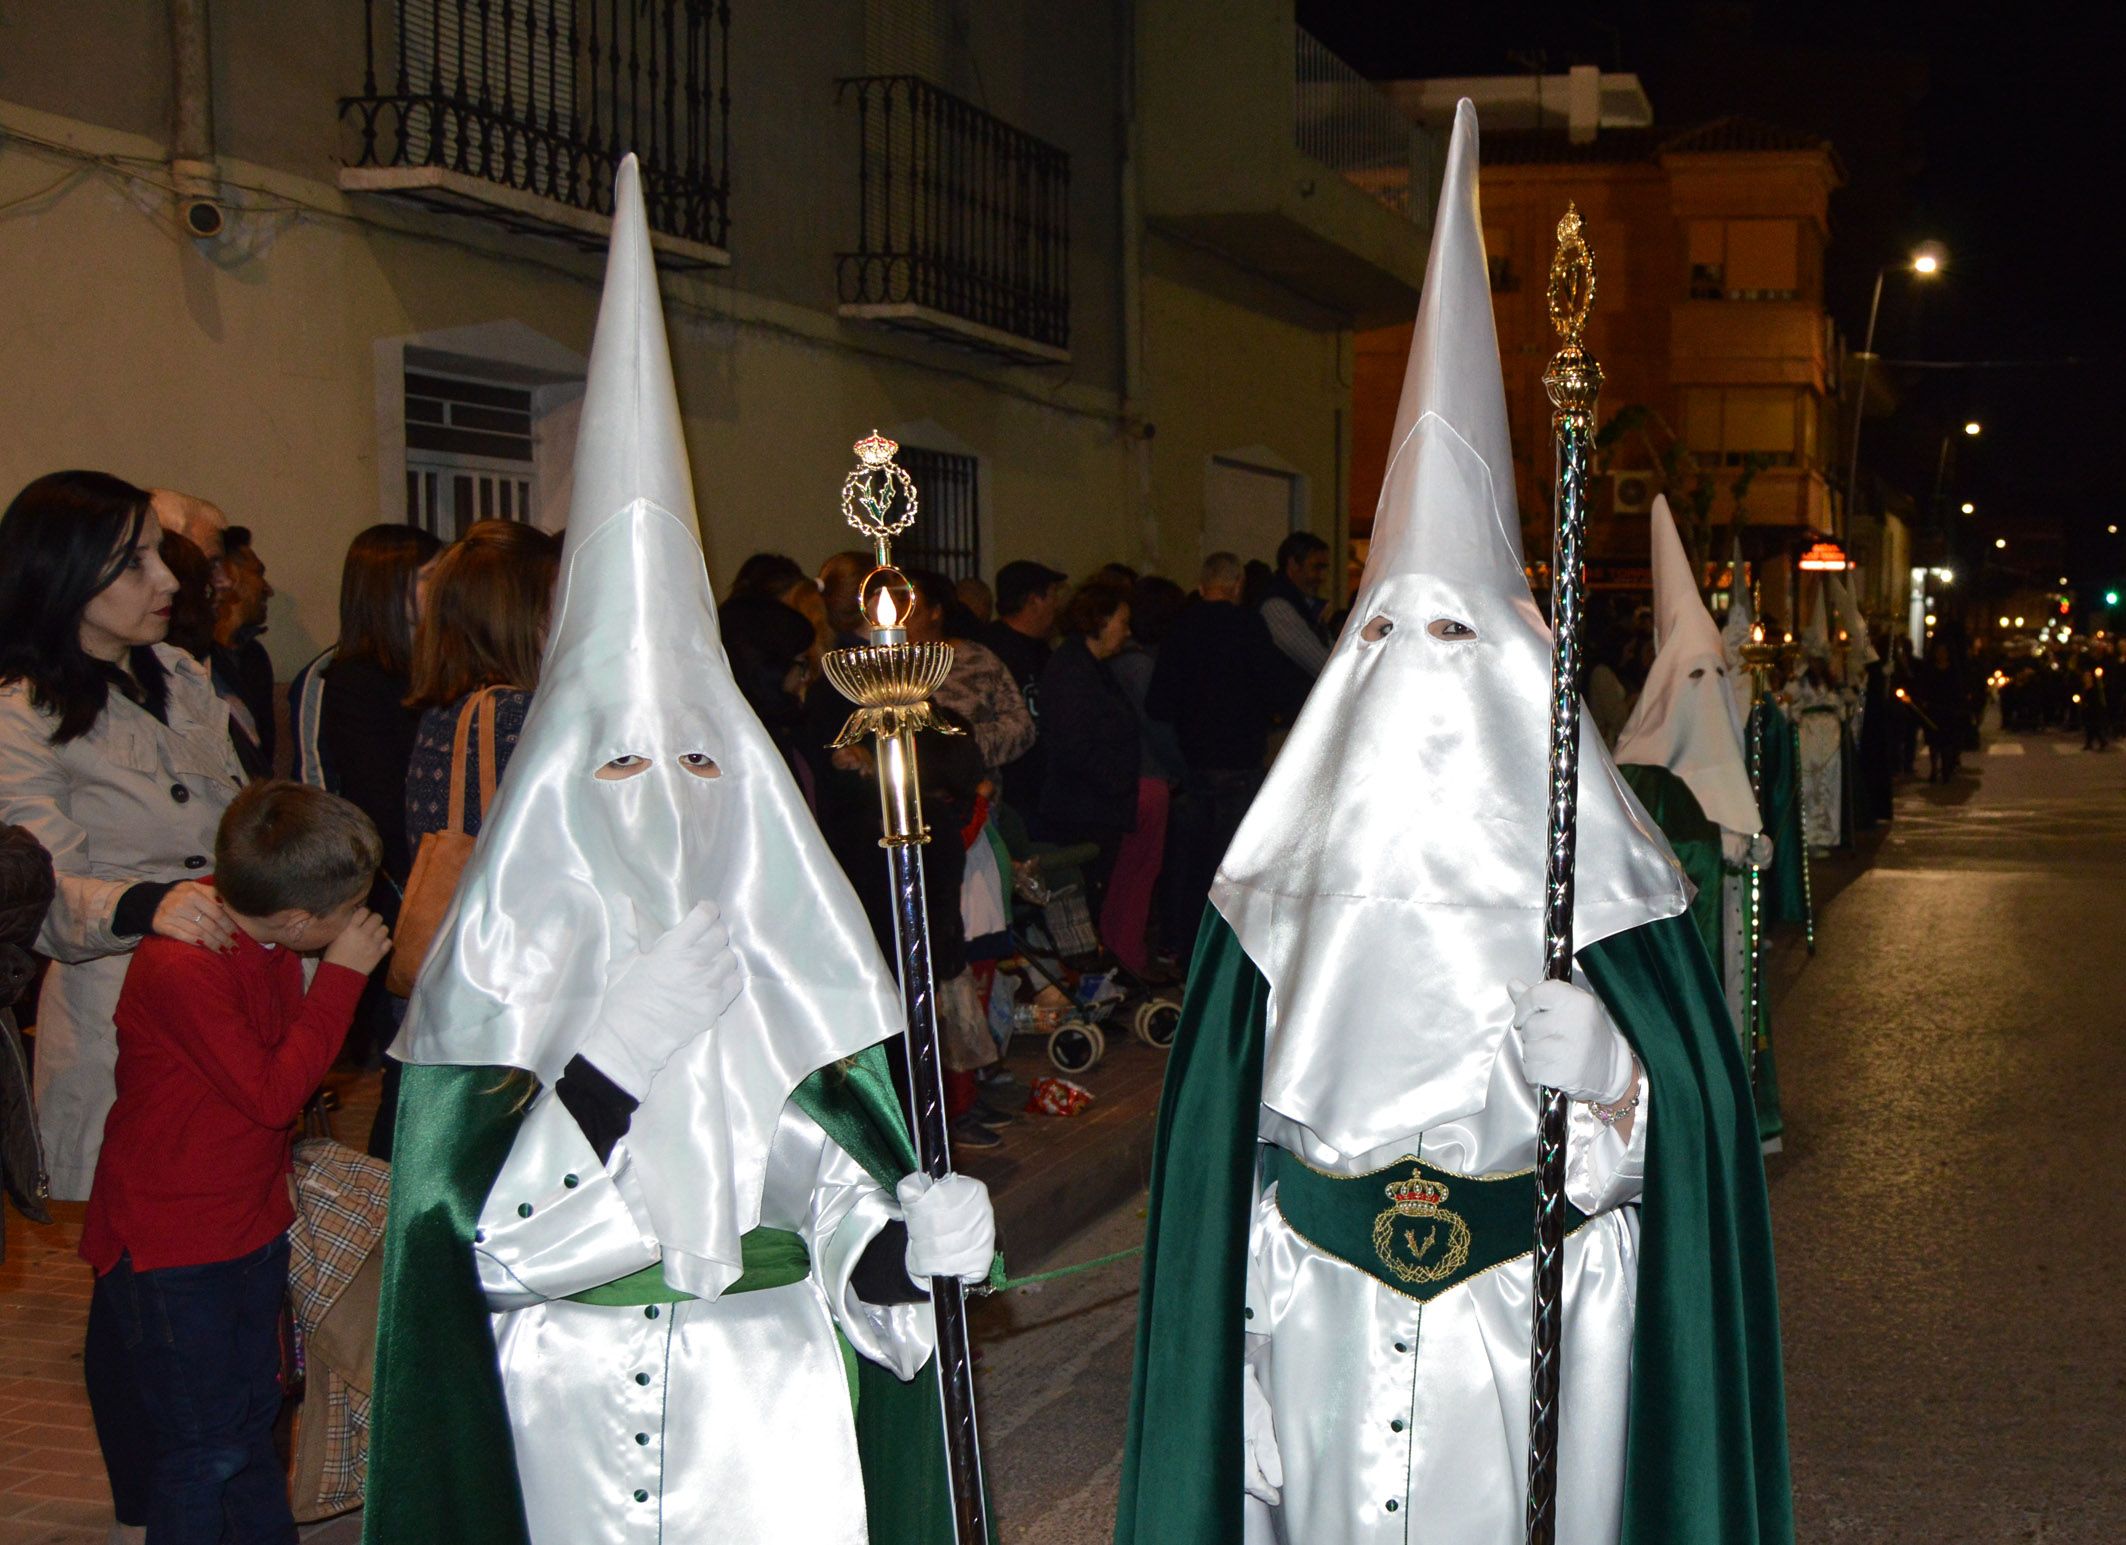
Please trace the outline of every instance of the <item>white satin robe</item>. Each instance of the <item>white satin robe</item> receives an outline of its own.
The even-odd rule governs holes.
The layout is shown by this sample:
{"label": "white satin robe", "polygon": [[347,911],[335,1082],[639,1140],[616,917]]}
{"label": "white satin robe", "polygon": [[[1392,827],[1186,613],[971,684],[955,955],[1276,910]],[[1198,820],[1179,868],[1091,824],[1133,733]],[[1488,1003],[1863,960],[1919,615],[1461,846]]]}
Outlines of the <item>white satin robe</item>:
{"label": "white satin robe", "polygon": [[1813,850],[1837,847],[1844,841],[1843,749],[1851,709],[1843,691],[1803,682],[1794,689],[1794,711],[1798,714],[1803,831],[1806,844]]}
{"label": "white satin robe", "polygon": [[531,1111],[482,1212],[477,1258],[493,1326],[533,1545],[656,1545],[656,1541],[744,1542],[748,1545],[866,1545],[867,1525],[847,1374],[835,1334],[837,1325],[856,1351],[909,1380],[935,1349],[929,1304],[878,1307],[855,1298],[848,1279],[869,1240],[900,1213],[892,1199],[797,1106],[785,1106],[769,1155],[760,1222],[799,1233],[811,1254],[810,1276],[791,1285],[704,1300],[636,1307],[598,1307],[564,1299],[639,1270],[660,1257],[638,1197],[626,1137],[602,1165],[569,1112],[548,1092]]}
{"label": "white satin robe", "polygon": [[[1247,1501],[1249,1545],[1520,1545],[1524,1532],[1532,1263],[1528,1256],[1472,1278],[1423,1304],[1309,1245],[1280,1215],[1274,1184],[1260,1197],[1252,1226],[1246,1309],[1249,1355],[1271,1406],[1284,1477],[1279,1507]],[[1649,1111],[1643,1083],[1629,1144],[1574,1103],[1568,1143],[1568,1196],[1591,1218],[1566,1240],[1557,1539],[1561,1545],[1610,1545],[1619,1532],[1637,1269],[1638,1212]],[[1338,1154],[1289,1118],[1264,1108],[1260,1135],[1325,1171],[1361,1175],[1412,1155],[1445,1170],[1469,1174],[1513,1173],[1533,1167],[1536,1108],[1511,1033],[1502,1042],[1484,1109],[1363,1154]]]}

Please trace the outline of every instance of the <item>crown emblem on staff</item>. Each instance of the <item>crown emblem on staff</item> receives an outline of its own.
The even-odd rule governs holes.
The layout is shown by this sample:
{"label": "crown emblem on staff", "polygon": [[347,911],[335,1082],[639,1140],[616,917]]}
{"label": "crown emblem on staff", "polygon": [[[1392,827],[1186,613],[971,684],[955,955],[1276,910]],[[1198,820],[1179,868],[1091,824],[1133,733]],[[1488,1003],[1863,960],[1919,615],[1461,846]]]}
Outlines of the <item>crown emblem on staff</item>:
{"label": "crown emblem on staff", "polygon": [[1419,1174],[1389,1183],[1384,1189],[1397,1212],[1415,1216],[1424,1208],[1437,1207],[1445,1203],[1451,1189],[1445,1184]]}
{"label": "crown emblem on staff", "polygon": [[892,460],[899,449],[898,442],[874,432],[855,443],[854,449],[860,461],[868,467],[879,467]]}

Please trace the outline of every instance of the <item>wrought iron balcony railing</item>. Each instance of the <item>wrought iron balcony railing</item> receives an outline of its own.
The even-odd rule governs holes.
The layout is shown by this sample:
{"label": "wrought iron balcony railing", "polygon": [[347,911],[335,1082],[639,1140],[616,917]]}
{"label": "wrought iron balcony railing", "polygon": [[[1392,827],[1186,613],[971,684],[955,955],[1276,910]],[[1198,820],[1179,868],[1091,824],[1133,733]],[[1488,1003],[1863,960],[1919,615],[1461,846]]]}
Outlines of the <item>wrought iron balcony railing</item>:
{"label": "wrought iron balcony railing", "polygon": [[357,139],[342,185],[352,190],[397,193],[591,244],[602,244],[600,217],[610,215],[613,174],[630,150],[639,156],[650,224],[665,255],[698,262],[722,262],[728,234],[729,0],[364,0],[366,64],[360,94],[341,101],[341,116]]}
{"label": "wrought iron balcony railing", "polygon": [[855,102],[859,134],[859,236],[855,249],[838,254],[838,292],[843,316],[915,329],[1020,361],[1065,361],[1069,343],[1069,155],[919,77],[903,75],[850,78],[840,82],[840,95]]}

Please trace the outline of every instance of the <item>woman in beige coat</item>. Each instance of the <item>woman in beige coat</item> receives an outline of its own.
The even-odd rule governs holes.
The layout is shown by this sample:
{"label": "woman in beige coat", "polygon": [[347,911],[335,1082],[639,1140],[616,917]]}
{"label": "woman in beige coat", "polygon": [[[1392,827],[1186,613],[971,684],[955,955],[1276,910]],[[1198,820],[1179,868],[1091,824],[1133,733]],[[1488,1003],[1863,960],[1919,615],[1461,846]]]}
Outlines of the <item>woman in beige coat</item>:
{"label": "woman in beige coat", "polygon": [[[208,873],[218,820],[243,780],[228,732],[228,713],[198,662],[162,644],[176,582],[157,554],[161,534],[144,491],[101,472],[60,472],[29,483],[0,516],[0,821],[26,827],[52,855],[58,887],[35,948],[52,959],[36,1013],[35,1093],[55,1198],[86,1199],[114,1092],[115,1034],[111,1017],[133,948],[149,931],[218,949],[229,943],[231,924],[211,888],[197,882]],[[143,1441],[120,1357],[113,1359],[92,1316],[85,1368],[121,1523],[145,1519],[145,1459],[126,1450]]]}

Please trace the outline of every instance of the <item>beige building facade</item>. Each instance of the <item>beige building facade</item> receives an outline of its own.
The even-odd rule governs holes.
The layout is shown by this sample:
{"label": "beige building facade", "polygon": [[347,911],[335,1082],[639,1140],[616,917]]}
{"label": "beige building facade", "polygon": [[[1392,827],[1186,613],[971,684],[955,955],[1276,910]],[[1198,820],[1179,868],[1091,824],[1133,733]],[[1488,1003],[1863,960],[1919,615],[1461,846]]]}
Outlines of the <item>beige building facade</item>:
{"label": "beige building facade", "polygon": [[[937,562],[970,573],[1029,556],[1079,574],[1113,558],[1189,581],[1203,551],[1229,545],[1258,557],[1295,526],[1339,539],[1347,497],[1352,332],[1414,311],[1430,202],[1368,192],[1370,167],[1421,164],[1428,141],[1295,27],[1289,3],[1040,6],[1028,0],[657,0],[24,0],[0,14],[0,277],[11,315],[0,335],[0,483],[8,493],[45,470],[86,465],[208,497],[253,531],[277,590],[267,641],[283,676],[334,637],[339,565],[349,538],[372,521],[413,519],[446,535],[483,514],[560,524],[601,267],[601,192],[616,150],[644,154],[705,543],[719,588],[751,552],[781,550],[809,566],[848,542],[835,505],[851,441],[875,427],[901,440],[935,484]],[[1214,30],[1226,53],[1210,75],[1194,57]]]}

